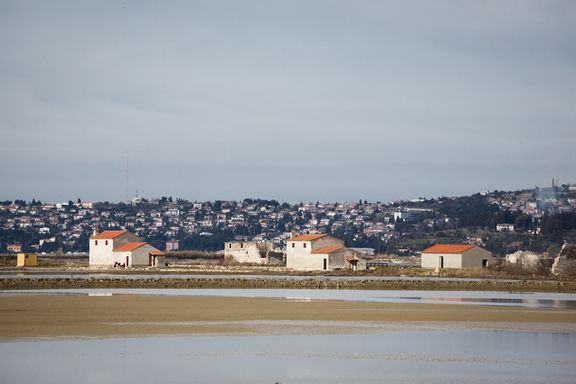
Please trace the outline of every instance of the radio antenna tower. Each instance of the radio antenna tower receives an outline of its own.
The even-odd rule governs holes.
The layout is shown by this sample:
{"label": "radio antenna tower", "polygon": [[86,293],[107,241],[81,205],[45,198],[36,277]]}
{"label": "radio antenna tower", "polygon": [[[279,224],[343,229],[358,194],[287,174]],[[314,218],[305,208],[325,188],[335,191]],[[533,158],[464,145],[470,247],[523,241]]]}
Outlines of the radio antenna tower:
{"label": "radio antenna tower", "polygon": [[129,178],[129,158],[128,151],[126,151],[125,154],[125,201],[128,201],[129,199],[129,182],[128,184]]}

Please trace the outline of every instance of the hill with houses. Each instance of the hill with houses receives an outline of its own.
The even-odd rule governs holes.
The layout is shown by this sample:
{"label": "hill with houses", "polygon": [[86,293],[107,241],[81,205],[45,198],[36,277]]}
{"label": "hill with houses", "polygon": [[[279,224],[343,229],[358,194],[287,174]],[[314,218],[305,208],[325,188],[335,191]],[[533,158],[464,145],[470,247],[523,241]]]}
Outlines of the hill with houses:
{"label": "hill with houses", "polygon": [[0,202],[0,253],[13,252],[18,250],[36,252],[87,252],[90,234],[95,230],[128,230],[143,238],[160,250],[222,250],[225,241],[273,241],[282,246],[293,233],[327,233],[342,239],[351,247],[369,247],[382,254],[413,255],[436,243],[465,243],[479,245],[500,256],[519,250],[529,250],[537,252],[558,251],[564,242],[576,242],[576,185],[563,185],[514,191],[491,191],[467,196],[387,202],[313,202],[292,204],[269,200],[247,198],[241,201],[192,201],[167,197],[150,200],[139,198],[120,203],[72,201],[61,203],[28,202],[21,200]]}

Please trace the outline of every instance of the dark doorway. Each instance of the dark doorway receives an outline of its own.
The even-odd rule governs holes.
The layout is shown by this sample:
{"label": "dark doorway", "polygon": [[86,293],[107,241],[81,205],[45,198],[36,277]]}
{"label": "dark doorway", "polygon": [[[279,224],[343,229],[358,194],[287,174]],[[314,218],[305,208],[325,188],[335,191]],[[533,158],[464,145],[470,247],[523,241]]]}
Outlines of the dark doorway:
{"label": "dark doorway", "polygon": [[443,256],[439,256],[439,268],[442,269],[444,268],[444,258]]}
{"label": "dark doorway", "polygon": [[327,270],[327,259],[323,259],[323,269],[326,270]]}

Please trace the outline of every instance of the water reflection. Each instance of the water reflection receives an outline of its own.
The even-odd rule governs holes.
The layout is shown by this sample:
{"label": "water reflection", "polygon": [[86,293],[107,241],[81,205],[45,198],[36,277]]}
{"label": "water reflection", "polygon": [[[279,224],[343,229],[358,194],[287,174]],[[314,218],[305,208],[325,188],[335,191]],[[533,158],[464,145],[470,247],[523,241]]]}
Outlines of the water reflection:
{"label": "water reflection", "polygon": [[[398,332],[364,335],[296,336],[217,336],[133,338],[125,339],[52,341],[21,343],[0,343],[0,364],[3,382],[41,382],[76,383],[80,382],[197,383],[319,383],[524,383],[572,383],[576,373],[576,334],[564,334],[497,331],[460,330],[456,331],[434,331]],[[33,370],[23,366],[22,361],[33,362]]]}
{"label": "water reflection", "polygon": [[448,303],[475,304],[502,305],[509,306],[535,308],[560,309],[576,309],[576,300],[562,300],[519,298],[484,298],[450,297],[404,297],[400,299],[420,301],[428,301]]}
{"label": "water reflection", "polygon": [[0,291],[0,296],[44,296],[62,295],[66,296],[127,295],[212,296],[282,298],[297,301],[328,300],[336,300],[370,302],[384,302],[401,303],[420,302],[454,304],[470,304],[492,306],[504,306],[526,308],[565,309],[576,309],[576,294],[558,293],[515,293],[495,291],[447,291],[403,290],[334,290],[280,289],[56,289],[52,290],[12,290]]}

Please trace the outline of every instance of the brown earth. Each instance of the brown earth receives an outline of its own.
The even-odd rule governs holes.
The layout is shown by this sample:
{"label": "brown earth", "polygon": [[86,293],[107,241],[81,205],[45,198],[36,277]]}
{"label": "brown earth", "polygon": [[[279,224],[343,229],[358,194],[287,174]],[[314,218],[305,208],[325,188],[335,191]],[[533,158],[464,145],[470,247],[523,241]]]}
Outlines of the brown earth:
{"label": "brown earth", "polygon": [[[0,338],[6,341],[23,338],[62,337],[104,337],[191,334],[232,334],[236,333],[261,334],[297,332],[303,334],[322,332],[370,332],[368,324],[379,326],[392,325],[406,326],[415,324],[426,325],[444,323],[451,327],[455,325],[516,329],[537,329],[576,332],[576,310],[560,310],[501,307],[485,307],[469,305],[374,303],[317,300],[306,302],[299,300],[256,298],[180,296],[115,295],[103,297],[77,296],[0,296]],[[337,326],[327,331],[332,322],[338,322]],[[308,325],[294,322],[315,322]]]}

